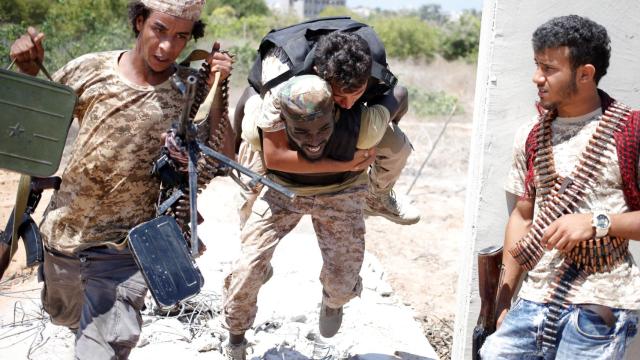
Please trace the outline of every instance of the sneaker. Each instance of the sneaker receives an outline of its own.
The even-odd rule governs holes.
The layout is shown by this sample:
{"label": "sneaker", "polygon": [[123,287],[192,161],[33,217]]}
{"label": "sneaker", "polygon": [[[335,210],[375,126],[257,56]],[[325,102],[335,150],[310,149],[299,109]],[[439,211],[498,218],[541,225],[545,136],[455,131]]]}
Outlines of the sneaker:
{"label": "sneaker", "polygon": [[248,347],[248,343],[246,339],[240,344],[232,344],[227,341],[224,345],[223,350],[225,359],[230,360],[246,360],[246,348]]}
{"label": "sneaker", "polygon": [[343,313],[343,306],[337,309],[331,308],[325,305],[323,300],[320,310],[319,325],[319,329],[320,333],[323,337],[328,338],[333,337],[338,331],[341,325]]}
{"label": "sneaker", "polygon": [[376,194],[369,192],[366,198],[364,209],[363,208],[365,215],[372,216],[381,216],[393,222],[403,225],[409,225],[417,223],[420,219],[420,214],[417,208],[411,204],[408,198],[401,196],[397,196],[392,188],[390,192],[382,194]]}

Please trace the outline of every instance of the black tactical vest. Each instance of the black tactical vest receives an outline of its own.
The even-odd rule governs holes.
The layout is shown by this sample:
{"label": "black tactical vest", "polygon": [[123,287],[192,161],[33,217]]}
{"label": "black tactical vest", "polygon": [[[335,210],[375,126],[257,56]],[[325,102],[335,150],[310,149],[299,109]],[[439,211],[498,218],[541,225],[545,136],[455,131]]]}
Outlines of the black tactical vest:
{"label": "black tactical vest", "polygon": [[[372,58],[372,65],[371,76],[376,79],[375,83],[382,85],[368,88],[365,94],[369,96],[381,94],[394,87],[397,81],[396,77],[389,71],[384,46],[372,28],[365,24],[353,20],[349,17],[330,17],[311,20],[279,29],[273,29],[262,39],[258,51],[258,55],[250,71],[248,79],[250,84],[261,96],[270,89],[294,76],[313,73],[313,61],[316,43],[320,36],[328,34],[334,31],[353,32],[359,35],[368,43]],[[262,60],[273,47],[281,47],[293,65],[291,69],[264,84],[262,82]],[[376,94],[368,94],[374,90]]]}
{"label": "black tactical vest", "polygon": [[[362,107],[361,103],[357,103],[349,110],[340,109],[340,114],[339,119],[335,125],[334,131],[325,148],[323,158],[328,158],[339,161],[349,161],[353,159],[360,130]],[[362,172],[344,172],[313,174],[306,174],[288,173],[269,169],[268,171],[280,177],[295,183],[303,185],[328,185],[341,183],[357,176]]]}

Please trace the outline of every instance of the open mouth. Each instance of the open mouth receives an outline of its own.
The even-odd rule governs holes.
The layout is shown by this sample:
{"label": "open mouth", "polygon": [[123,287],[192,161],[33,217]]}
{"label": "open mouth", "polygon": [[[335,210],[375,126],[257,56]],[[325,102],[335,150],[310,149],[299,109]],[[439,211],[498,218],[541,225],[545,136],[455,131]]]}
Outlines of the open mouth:
{"label": "open mouth", "polygon": [[309,153],[314,154],[318,153],[322,150],[323,146],[323,144],[321,144],[317,146],[310,146],[306,145],[305,148],[305,150]]}
{"label": "open mouth", "polygon": [[160,63],[168,63],[169,61],[169,59],[164,57],[160,57],[156,55],[154,55],[155,60]]}

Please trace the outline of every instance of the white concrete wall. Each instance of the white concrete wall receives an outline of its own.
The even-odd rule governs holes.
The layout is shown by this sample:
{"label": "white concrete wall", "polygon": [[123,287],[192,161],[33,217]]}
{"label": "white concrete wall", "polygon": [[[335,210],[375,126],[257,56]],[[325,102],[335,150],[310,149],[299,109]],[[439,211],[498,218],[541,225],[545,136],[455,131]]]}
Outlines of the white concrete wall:
{"label": "white concrete wall", "polygon": [[[476,253],[487,246],[502,244],[508,212],[503,184],[511,161],[513,135],[519,126],[536,114],[533,105],[536,98],[536,89],[531,80],[534,69],[533,55],[530,38],[536,27],[555,16],[574,14],[588,17],[606,27],[612,40],[612,56],[608,74],[601,80],[600,87],[616,98],[636,108],[640,105],[640,0],[603,1],[599,0],[566,1],[538,0],[485,0],[483,10],[482,29],[475,98],[474,127],[471,151],[465,215],[463,256],[458,287],[458,311],[456,315],[453,354],[454,359],[471,359],[471,336],[478,316],[479,304]],[[636,341],[631,358],[640,358],[640,341]],[[635,257],[640,260],[640,253],[634,249]]]}

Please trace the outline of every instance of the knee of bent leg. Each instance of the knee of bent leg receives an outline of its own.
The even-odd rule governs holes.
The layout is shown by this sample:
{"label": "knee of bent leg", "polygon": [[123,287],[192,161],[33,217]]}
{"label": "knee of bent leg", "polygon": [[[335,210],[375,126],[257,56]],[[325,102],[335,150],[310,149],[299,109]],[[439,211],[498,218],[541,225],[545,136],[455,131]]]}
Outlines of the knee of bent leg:
{"label": "knee of bent leg", "polygon": [[412,151],[412,145],[407,137],[397,124],[390,123],[387,127],[387,129],[381,141],[376,147],[377,155],[392,157],[399,160],[406,160]]}
{"label": "knee of bent leg", "polygon": [[409,96],[407,88],[403,86],[398,85],[394,87],[393,92],[394,96],[398,102],[399,106],[396,112],[391,121],[397,124],[403,116],[407,113],[409,105]]}

